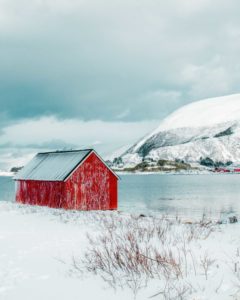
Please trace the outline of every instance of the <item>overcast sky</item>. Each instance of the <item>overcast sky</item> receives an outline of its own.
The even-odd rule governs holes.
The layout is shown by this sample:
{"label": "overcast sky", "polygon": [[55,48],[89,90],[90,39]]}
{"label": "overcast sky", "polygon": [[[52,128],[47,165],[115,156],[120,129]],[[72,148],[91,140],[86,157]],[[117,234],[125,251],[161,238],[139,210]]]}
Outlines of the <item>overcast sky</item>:
{"label": "overcast sky", "polygon": [[13,165],[24,164],[36,151],[48,149],[94,147],[104,155],[123,145],[132,143],[156,127],[162,119],[177,108],[187,103],[209,97],[238,93],[240,89],[240,17],[240,1],[234,0],[102,0],[0,0],[0,169],[5,169]]}

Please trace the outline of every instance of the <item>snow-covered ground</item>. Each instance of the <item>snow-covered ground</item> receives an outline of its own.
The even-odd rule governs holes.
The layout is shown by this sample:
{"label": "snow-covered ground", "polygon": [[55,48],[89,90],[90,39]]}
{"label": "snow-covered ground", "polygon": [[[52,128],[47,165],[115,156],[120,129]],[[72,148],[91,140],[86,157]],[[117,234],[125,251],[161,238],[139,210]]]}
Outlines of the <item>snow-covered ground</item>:
{"label": "snow-covered ground", "polygon": [[46,208],[23,207],[7,202],[0,202],[0,299],[39,300],[46,299],[57,299],[61,300],[74,299],[122,299],[124,293],[115,294],[111,289],[106,289],[101,279],[84,276],[81,279],[77,278],[72,278],[68,276],[69,266],[61,262],[61,260],[69,261],[74,253],[80,255],[85,250],[87,245],[86,232],[96,230],[92,220],[87,224],[87,217],[80,213],[71,213],[53,210]]}
{"label": "snow-covered ground", "polygon": [[[160,292],[154,299],[196,299],[217,300],[239,299],[240,295],[240,223],[213,225],[207,221],[191,224],[190,220],[180,221],[176,219],[171,219],[146,217],[133,217],[125,213],[113,212],[83,212],[56,210],[42,207],[23,206],[12,203],[1,201],[0,209],[0,299],[9,300],[21,299],[28,300],[56,299],[60,300],[71,299],[80,299],[89,300],[102,299],[107,300],[134,299],[132,291],[127,285],[122,289],[117,287],[115,292],[101,277],[101,272],[97,275],[87,272],[84,268],[80,271],[73,267],[73,258],[82,259],[85,253],[91,253],[91,245],[85,233],[87,233],[96,238],[101,235],[106,236],[111,235],[110,251],[121,244],[118,238],[127,233],[128,238],[124,241],[123,245],[128,245],[131,239],[129,234],[135,231],[139,244],[141,241],[140,251],[145,251],[150,245],[149,259],[153,254],[155,250],[170,258],[171,264],[175,267],[174,260],[177,264],[178,278],[171,273],[166,277],[165,269],[159,271],[159,278],[148,279],[146,287],[139,289],[136,299],[144,300]],[[123,280],[129,276],[124,269],[120,270],[116,268],[116,278]],[[97,246],[101,250],[101,246],[105,239],[99,239]],[[179,296],[174,298],[174,293]],[[130,253],[135,254],[134,249]]]}

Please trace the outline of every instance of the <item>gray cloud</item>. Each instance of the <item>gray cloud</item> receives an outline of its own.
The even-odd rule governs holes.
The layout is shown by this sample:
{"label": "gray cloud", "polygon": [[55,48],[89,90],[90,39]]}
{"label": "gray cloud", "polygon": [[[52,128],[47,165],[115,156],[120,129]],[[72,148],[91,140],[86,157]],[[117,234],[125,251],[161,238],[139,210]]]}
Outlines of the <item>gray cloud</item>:
{"label": "gray cloud", "polygon": [[26,149],[26,148],[34,150],[33,149],[39,150],[42,149],[56,150],[54,149],[75,149],[79,147],[79,145],[74,144],[70,143],[66,143],[65,141],[58,139],[54,139],[56,140],[50,140],[46,142],[38,143],[22,144],[18,144],[13,142],[9,142],[2,144],[0,144],[0,149]]}
{"label": "gray cloud", "polygon": [[165,1],[157,0],[88,0],[18,0],[0,1],[0,168],[22,164],[38,150],[71,147],[93,146],[103,153],[109,152],[125,144],[132,143],[153,128],[164,117],[180,106],[206,97],[218,96],[239,92],[240,68],[239,54],[240,50],[240,3],[236,0],[184,0],[180,1],[174,0]]}
{"label": "gray cloud", "polygon": [[[120,116],[127,121],[153,119],[160,119],[171,111],[183,104],[200,98],[238,92],[239,72],[240,65],[238,58],[240,43],[240,21],[238,15],[240,5],[237,1],[201,0],[196,3],[189,0],[177,1],[138,1],[134,0],[124,1],[79,1],[27,0],[23,1],[9,0],[0,3],[3,25],[0,31],[0,62],[1,66],[0,77],[0,91],[1,111],[5,113],[9,119],[32,118],[44,115],[55,115],[61,118],[79,118],[85,120],[101,119],[114,121]],[[192,67],[193,74],[189,74]]]}
{"label": "gray cloud", "polygon": [[158,121],[132,122],[126,122],[120,121],[116,122],[92,121],[87,122],[75,120],[62,120],[52,117],[45,117],[43,118],[20,121],[4,128],[0,140],[0,170],[4,168],[8,170],[11,166],[24,165],[36,152],[50,150],[64,149],[94,148],[102,154],[103,156],[110,153],[123,145],[130,144],[153,129],[158,125]]}

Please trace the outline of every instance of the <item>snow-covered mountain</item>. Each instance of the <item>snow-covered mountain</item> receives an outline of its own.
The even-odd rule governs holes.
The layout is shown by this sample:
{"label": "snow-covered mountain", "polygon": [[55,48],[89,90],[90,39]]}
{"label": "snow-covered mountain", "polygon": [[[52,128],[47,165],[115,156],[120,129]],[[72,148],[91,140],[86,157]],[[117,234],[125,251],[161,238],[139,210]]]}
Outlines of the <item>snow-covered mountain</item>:
{"label": "snow-covered mountain", "polygon": [[207,99],[192,103],[177,110],[162,121],[158,128],[128,149],[125,153],[121,155],[121,160],[125,166],[133,166],[139,163],[144,159],[148,159],[156,162],[160,159],[172,160],[179,159],[189,163],[198,162],[202,158],[210,157],[212,160],[224,162],[231,161],[236,163],[240,162],[240,94],[236,94],[229,96]]}
{"label": "snow-covered mountain", "polygon": [[116,150],[109,154],[104,156],[104,160],[106,161],[110,161],[111,162],[116,158],[121,156],[122,155],[129,149],[130,145],[125,145],[121,147],[116,149]]}

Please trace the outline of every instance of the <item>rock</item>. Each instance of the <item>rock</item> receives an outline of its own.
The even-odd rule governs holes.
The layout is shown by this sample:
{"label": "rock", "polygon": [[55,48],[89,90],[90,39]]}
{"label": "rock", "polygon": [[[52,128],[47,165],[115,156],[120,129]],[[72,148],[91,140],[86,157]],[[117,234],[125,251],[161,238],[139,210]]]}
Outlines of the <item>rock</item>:
{"label": "rock", "polygon": [[192,225],[194,223],[191,221],[184,221],[183,223],[188,225]]}
{"label": "rock", "polygon": [[232,223],[237,223],[238,221],[237,217],[235,216],[231,216],[233,217],[229,217],[229,223],[234,224]]}

